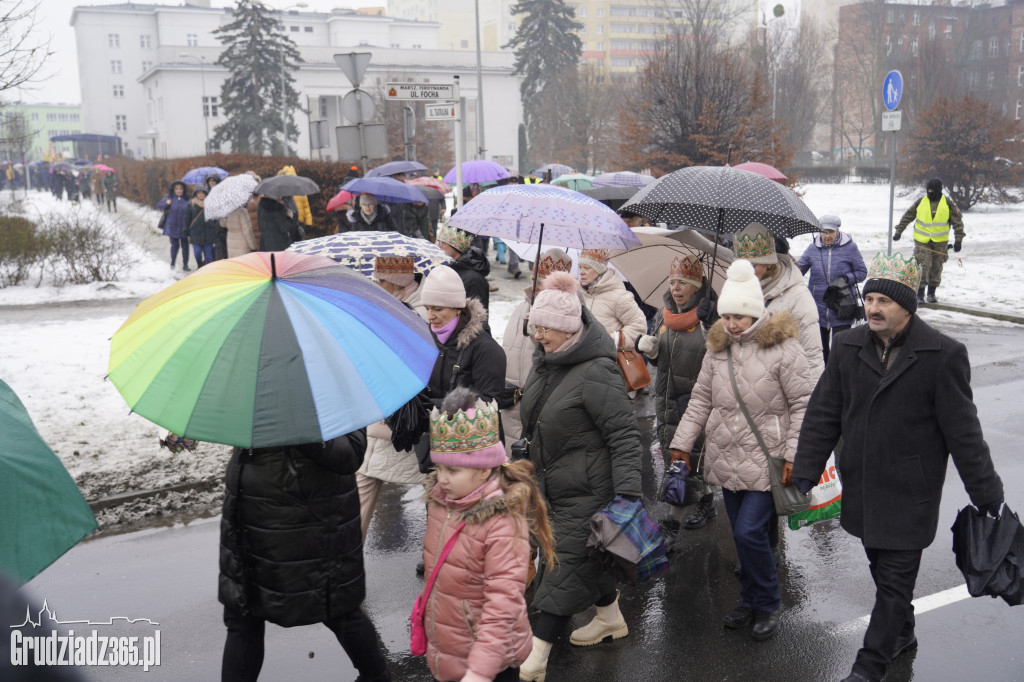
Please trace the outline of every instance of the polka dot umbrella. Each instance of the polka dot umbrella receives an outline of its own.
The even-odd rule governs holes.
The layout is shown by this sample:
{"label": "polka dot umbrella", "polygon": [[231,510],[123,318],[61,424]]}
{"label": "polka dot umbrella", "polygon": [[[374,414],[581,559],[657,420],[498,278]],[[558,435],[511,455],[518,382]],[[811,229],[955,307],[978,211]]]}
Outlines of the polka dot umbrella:
{"label": "polka dot umbrella", "polygon": [[722,233],[739,232],[751,222],[763,223],[776,237],[790,238],[800,234],[820,232],[820,225],[814,214],[792,190],[759,174],[730,167],[696,166],[678,170],[662,177],[642,189],[619,209],[647,217],[652,223],[662,222]]}

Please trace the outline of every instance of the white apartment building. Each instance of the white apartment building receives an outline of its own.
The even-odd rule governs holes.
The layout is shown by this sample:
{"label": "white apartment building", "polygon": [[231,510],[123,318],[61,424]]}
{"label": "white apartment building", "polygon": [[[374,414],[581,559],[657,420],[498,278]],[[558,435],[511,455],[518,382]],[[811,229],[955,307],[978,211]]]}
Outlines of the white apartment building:
{"label": "white apartment building", "polygon": [[480,41],[482,51],[499,51],[515,36],[521,17],[512,13],[512,8],[517,4],[517,0],[387,0],[387,15],[405,20],[436,22],[440,24],[438,36],[439,46],[443,49],[476,51],[476,7],[479,7]]}
{"label": "white apartment building", "polygon": [[[209,0],[190,0],[189,4],[176,6],[132,3],[75,7],[70,18],[76,37],[85,131],[122,136],[126,153],[140,157],[176,157],[202,154],[216,126],[225,121],[220,102],[220,88],[228,73],[215,63],[223,48],[212,31],[232,21],[230,8],[209,8]],[[329,13],[290,11],[278,13],[285,30],[298,47],[304,62],[293,75],[303,111],[293,114],[301,135],[295,148],[300,156],[339,159],[337,148],[310,150],[309,121],[328,119],[332,127],[349,123],[342,119],[338,100],[353,87],[333,59],[334,53],[368,52],[373,55],[360,87],[372,93],[390,81],[449,83],[459,74],[467,113],[464,126],[468,159],[474,157],[476,134],[477,71],[474,52],[445,49],[439,44],[439,23],[360,13],[352,10],[335,10]],[[518,163],[518,127],[522,119],[518,77],[512,75],[514,58],[510,52],[485,52],[481,57],[486,158]],[[281,103],[267,102],[266,107],[281,111]]]}

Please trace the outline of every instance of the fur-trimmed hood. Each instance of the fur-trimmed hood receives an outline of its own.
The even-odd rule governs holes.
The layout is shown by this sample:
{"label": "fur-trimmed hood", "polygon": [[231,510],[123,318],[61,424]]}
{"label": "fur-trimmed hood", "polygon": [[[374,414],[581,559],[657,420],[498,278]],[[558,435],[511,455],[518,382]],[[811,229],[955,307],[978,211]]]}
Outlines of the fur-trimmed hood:
{"label": "fur-trimmed hood", "polygon": [[[528,486],[522,483],[513,483],[503,490],[499,487],[493,489],[480,498],[465,501],[466,506],[461,508],[451,507],[454,511],[461,511],[462,519],[468,524],[480,524],[499,514],[510,514],[517,510],[524,514],[530,492]],[[427,474],[423,484],[424,488],[423,500],[428,505],[443,505],[440,501],[437,472],[433,470]]]}
{"label": "fur-trimmed hood", "polygon": [[472,298],[467,298],[465,310],[467,315],[465,317],[466,321],[456,332],[456,348],[460,350],[465,348],[484,331],[484,326],[487,319],[487,311],[479,300]]}
{"label": "fur-trimmed hood", "polygon": [[[747,330],[741,334],[740,340],[751,339],[761,347],[766,348],[783,343],[787,338],[799,339],[799,326],[794,316],[786,311],[773,314],[767,314],[761,317]],[[724,328],[723,320],[718,320],[708,332],[706,343],[707,349],[712,352],[724,351],[730,344],[737,341]]]}

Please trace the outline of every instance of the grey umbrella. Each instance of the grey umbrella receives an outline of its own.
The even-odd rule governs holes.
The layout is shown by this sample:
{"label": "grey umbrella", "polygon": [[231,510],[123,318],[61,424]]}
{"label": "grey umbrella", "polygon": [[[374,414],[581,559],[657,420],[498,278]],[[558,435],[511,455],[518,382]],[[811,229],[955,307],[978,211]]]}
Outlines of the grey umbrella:
{"label": "grey umbrella", "polygon": [[304,176],[290,175],[279,175],[264,179],[256,187],[253,193],[276,197],[291,196],[305,196],[320,193],[319,186],[312,180]]}
{"label": "grey umbrella", "polygon": [[590,188],[578,190],[582,194],[598,200],[607,205],[614,210],[621,208],[622,204],[635,195],[641,188],[637,186],[595,186]]}
{"label": "grey umbrella", "polygon": [[739,232],[752,222],[762,223],[777,237],[789,238],[801,234],[820,231],[820,225],[814,214],[792,190],[755,173],[729,167],[695,166],[676,171],[660,178],[639,191],[619,209],[647,217],[652,223],[663,222],[723,233]]}
{"label": "grey umbrella", "polygon": [[386,163],[370,170],[366,173],[366,177],[381,177],[390,176],[399,173],[408,173],[426,170],[428,169],[424,164],[414,161],[408,161],[400,160]]}

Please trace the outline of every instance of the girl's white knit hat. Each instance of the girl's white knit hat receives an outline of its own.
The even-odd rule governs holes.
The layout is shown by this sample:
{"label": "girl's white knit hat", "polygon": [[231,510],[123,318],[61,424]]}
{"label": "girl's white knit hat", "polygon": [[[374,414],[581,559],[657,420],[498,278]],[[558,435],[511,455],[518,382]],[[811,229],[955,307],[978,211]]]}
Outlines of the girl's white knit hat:
{"label": "girl's white knit hat", "polygon": [[737,259],[729,267],[727,271],[727,279],[723,286],[718,299],[717,308],[719,315],[730,314],[749,316],[756,319],[765,313],[763,293],[760,282],[756,276],[753,265],[747,260]]}

